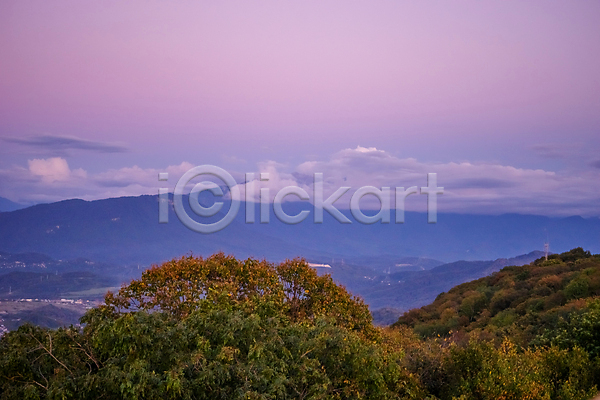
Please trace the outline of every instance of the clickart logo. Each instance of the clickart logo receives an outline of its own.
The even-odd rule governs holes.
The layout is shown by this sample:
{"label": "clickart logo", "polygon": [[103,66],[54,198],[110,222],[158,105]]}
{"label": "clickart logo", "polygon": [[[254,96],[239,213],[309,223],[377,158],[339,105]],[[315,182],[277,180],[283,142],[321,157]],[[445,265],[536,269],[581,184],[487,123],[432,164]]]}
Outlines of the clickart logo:
{"label": "clickart logo", "polygon": [[[244,188],[245,212],[245,223],[250,224],[255,223],[256,211],[255,195],[257,190],[255,173],[245,173],[245,183],[240,184],[224,169],[211,165],[202,165],[190,169],[177,181],[173,193],[173,208],[178,218],[185,226],[194,231],[207,234],[217,232],[228,226],[236,217],[240,210],[241,200],[240,186]],[[278,220],[287,224],[297,224],[307,219],[311,210],[303,210],[294,215],[290,215],[283,211],[282,203],[287,196],[293,195],[304,201],[311,201],[313,206],[313,223],[322,224],[325,210],[341,224],[352,224],[351,220],[333,205],[352,187],[340,187],[325,200],[323,193],[323,173],[314,173],[312,199],[307,191],[297,186],[288,186],[281,189],[275,194],[272,204],[274,213]],[[391,195],[390,187],[362,186],[352,194],[350,201],[350,213],[357,222],[363,224],[390,223]],[[427,196],[427,209],[428,223],[437,223],[437,195],[443,194],[445,188],[437,186],[437,173],[427,173],[427,186],[418,189],[416,185],[408,188],[396,187],[394,193],[395,223],[404,223],[405,200],[408,195],[420,193]],[[199,219],[214,218],[223,208],[226,202],[216,201],[209,207],[202,206],[199,197],[202,192],[209,192],[216,198],[224,198],[225,194],[221,186],[212,181],[205,180],[194,185],[188,195],[189,211],[184,207],[185,189],[198,177],[202,177],[220,180],[227,186],[229,200],[229,208],[218,220],[210,222],[200,222],[190,216],[189,210]],[[260,199],[260,223],[270,223],[271,192],[269,188],[264,187],[259,189]],[[159,223],[169,223],[169,188],[159,188]],[[360,200],[367,195],[373,195],[379,200],[380,206],[376,215],[366,215],[360,208]],[[269,173],[259,173],[259,181],[269,181]],[[159,173],[158,181],[168,181],[168,173]]]}

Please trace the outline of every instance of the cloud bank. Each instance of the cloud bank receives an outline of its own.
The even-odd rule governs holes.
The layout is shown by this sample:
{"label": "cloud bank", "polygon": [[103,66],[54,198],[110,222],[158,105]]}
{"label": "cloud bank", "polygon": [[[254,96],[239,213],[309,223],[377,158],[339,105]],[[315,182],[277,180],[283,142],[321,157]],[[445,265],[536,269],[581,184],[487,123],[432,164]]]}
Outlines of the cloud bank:
{"label": "cloud bank", "polygon": [[[378,148],[357,146],[339,151],[325,160],[310,160],[294,165],[268,160],[246,170],[228,170],[238,183],[243,199],[247,172],[255,173],[255,189],[252,199],[259,201],[260,188],[269,188],[271,200],[279,190],[287,186],[297,186],[305,190],[312,198],[314,173],[323,173],[325,199],[342,185],[352,189],[335,203],[338,208],[347,208],[353,192],[362,186],[391,187],[393,193],[395,187],[427,186],[427,173],[437,173],[438,186],[444,187],[444,194],[438,198],[438,212],[449,212],[489,214],[514,213],[559,216],[575,215],[600,216],[600,169],[577,171],[550,171],[539,169],[527,169],[492,163],[451,162],[445,163],[425,163],[413,158],[400,158]],[[82,169],[71,169],[65,158],[54,157],[28,160],[28,167],[15,167],[0,171],[0,196],[16,201],[48,202],[71,198],[95,199],[157,193],[158,187],[167,187],[172,191],[178,179],[194,165],[188,162],[159,169],[134,166],[90,174]],[[406,210],[426,211],[426,196],[412,195],[406,198]],[[360,203],[366,208],[378,208],[379,202],[369,194]],[[169,182],[158,182],[158,172],[169,172]],[[260,173],[268,173],[268,180],[260,181]],[[290,196],[284,200],[292,201],[297,200],[296,196]]]}

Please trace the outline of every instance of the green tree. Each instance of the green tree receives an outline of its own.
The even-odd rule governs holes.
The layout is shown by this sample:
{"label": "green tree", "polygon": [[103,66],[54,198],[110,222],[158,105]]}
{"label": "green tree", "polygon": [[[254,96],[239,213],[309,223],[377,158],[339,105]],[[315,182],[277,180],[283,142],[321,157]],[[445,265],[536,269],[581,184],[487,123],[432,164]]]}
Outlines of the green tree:
{"label": "green tree", "polygon": [[375,329],[363,312],[364,304],[333,283],[329,277],[319,277],[301,260],[288,261],[277,266],[251,260],[243,262],[218,254],[205,260],[188,257],[156,267],[114,294],[108,295],[104,306],[90,311],[82,318],[85,328],[51,330],[25,325],[0,339],[0,399],[91,399],[104,398],[159,399],[385,399],[422,398],[420,385],[401,364],[403,353]]}
{"label": "green tree", "polygon": [[219,253],[207,258],[189,256],[173,260],[145,271],[140,278],[121,288],[117,294],[108,293],[103,308],[117,314],[134,310],[159,310],[167,312],[177,317],[184,317],[198,307],[202,300],[218,303],[226,302],[256,304],[263,301],[272,301],[280,307],[292,321],[310,320],[320,316],[330,316],[345,327],[368,334],[373,334],[372,318],[368,308],[362,300],[349,294],[344,288],[334,283],[329,275],[320,276],[302,259],[289,260],[277,265],[252,259],[240,261],[231,256]]}

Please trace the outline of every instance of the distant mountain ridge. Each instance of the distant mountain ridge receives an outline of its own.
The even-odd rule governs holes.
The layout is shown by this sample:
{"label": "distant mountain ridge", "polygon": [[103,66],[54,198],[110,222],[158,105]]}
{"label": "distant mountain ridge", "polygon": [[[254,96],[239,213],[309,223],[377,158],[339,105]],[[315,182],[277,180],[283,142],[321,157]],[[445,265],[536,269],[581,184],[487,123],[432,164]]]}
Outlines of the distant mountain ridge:
{"label": "distant mountain ridge", "polygon": [[0,212],[9,212],[28,207],[28,205],[20,204],[21,203],[16,203],[8,199],[1,197],[0,198]]}
{"label": "distant mountain ridge", "polygon": [[110,276],[116,279],[127,280],[142,273],[136,266],[126,266],[97,262],[84,258],[79,258],[67,260],[57,260],[47,255],[38,253],[19,253],[15,254],[0,251],[0,275],[7,274],[13,272],[28,272],[50,274],[59,274],[84,271],[102,275]]}
{"label": "distant mountain ridge", "polygon": [[[287,225],[278,221],[271,208],[270,224],[244,224],[243,203],[238,215],[230,225],[221,231],[206,235],[190,231],[181,224],[171,207],[168,224],[158,224],[158,196],[140,196],[104,199],[95,201],[67,200],[55,203],[38,205],[10,212],[0,213],[0,250],[12,253],[38,252],[59,259],[83,258],[122,265],[156,263],[191,252],[198,255],[209,255],[221,250],[239,257],[265,258],[275,261],[299,256],[321,260],[342,259],[349,263],[359,259],[361,264],[370,259],[389,259],[389,264],[377,267],[395,269],[398,262],[394,261],[403,257],[425,257],[446,262],[457,260],[491,260],[529,253],[532,249],[541,248],[548,238],[553,252],[565,251],[575,246],[581,246],[600,253],[600,219],[575,217],[559,218],[515,214],[495,216],[478,215],[438,214],[438,224],[427,224],[426,214],[407,212],[405,224],[340,224],[325,212],[324,224],[313,224],[310,217],[298,225]],[[290,215],[310,207],[307,203],[285,203],[284,208]]]}
{"label": "distant mountain ridge", "polygon": [[405,271],[386,274],[376,273],[372,271],[370,275],[367,266],[334,264],[330,269],[323,269],[318,272],[330,274],[335,281],[345,286],[353,293],[361,296],[372,310],[387,308],[405,311],[431,303],[439,294],[448,290],[457,285],[484,277],[498,271],[507,266],[519,266],[527,264],[543,257],[544,253],[540,251],[534,251],[527,254],[511,258],[504,258],[486,261],[458,261],[437,266],[429,270]]}

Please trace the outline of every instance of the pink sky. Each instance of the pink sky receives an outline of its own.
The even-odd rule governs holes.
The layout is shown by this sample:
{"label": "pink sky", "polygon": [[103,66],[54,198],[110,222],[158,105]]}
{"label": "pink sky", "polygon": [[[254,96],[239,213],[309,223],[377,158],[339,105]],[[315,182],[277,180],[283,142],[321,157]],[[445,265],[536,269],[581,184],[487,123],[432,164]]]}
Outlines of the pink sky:
{"label": "pink sky", "polygon": [[574,177],[584,170],[596,177],[600,136],[600,2],[479,2],[325,1],[289,2],[41,1],[4,1],[0,5],[0,138],[29,140],[41,136],[64,136],[125,147],[123,152],[47,148],[4,140],[0,149],[0,167],[8,180],[13,169],[27,168],[31,160],[62,157],[71,169],[100,174],[110,169],[133,168],[159,169],[187,162],[194,164],[211,163],[240,170],[256,168],[257,163],[275,160],[292,170],[308,160],[326,162],[337,152],[359,146],[375,147],[399,158],[414,158],[425,163],[473,162],[544,170]]}

